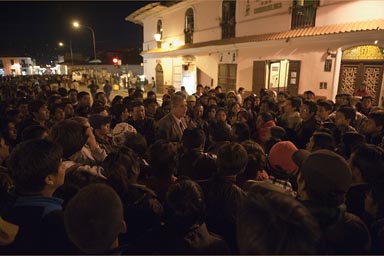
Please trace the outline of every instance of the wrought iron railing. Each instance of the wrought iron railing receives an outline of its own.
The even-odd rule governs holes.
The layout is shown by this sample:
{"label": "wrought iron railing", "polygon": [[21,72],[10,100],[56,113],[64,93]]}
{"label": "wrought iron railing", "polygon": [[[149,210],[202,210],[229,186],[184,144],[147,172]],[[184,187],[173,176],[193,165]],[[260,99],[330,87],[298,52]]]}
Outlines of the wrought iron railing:
{"label": "wrought iron railing", "polygon": [[292,10],[292,14],[291,29],[310,27],[316,26],[315,25],[316,15],[316,11],[317,7],[311,6],[302,6],[296,5],[298,6],[294,6]]}

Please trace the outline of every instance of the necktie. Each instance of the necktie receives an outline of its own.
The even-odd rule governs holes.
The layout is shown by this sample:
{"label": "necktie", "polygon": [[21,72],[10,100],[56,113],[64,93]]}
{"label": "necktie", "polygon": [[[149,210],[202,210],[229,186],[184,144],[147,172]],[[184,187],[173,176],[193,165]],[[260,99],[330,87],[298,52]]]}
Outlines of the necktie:
{"label": "necktie", "polygon": [[179,124],[179,126],[182,132],[184,131],[184,127],[182,123],[182,121],[180,121]]}

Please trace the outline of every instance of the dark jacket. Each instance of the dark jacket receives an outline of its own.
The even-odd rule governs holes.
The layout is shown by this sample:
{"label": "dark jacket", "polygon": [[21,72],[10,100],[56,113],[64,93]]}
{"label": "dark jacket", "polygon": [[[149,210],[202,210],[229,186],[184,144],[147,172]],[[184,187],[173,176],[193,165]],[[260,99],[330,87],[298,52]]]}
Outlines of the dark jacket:
{"label": "dark jacket", "polygon": [[31,196],[19,196],[16,200],[12,207],[9,208],[0,219],[0,254],[72,254],[75,250],[73,246],[70,242],[66,234],[63,221],[62,200],[58,198],[51,197]]}
{"label": "dark jacket", "polygon": [[217,170],[216,164],[216,160],[217,156],[213,154],[209,153],[205,153],[199,149],[191,149],[193,150],[188,150],[180,155],[178,159],[178,176],[187,176],[194,180],[202,180],[209,179]]}

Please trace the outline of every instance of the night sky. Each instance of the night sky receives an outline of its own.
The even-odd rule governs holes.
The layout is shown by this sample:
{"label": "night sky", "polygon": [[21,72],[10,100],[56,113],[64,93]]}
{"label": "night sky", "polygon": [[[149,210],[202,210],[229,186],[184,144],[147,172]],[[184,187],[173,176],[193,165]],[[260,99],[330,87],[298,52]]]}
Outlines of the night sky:
{"label": "night sky", "polygon": [[35,59],[42,64],[59,55],[62,50],[58,46],[59,41],[69,44],[69,41],[72,41],[73,52],[80,52],[86,55],[93,55],[92,33],[86,28],[76,29],[71,25],[75,19],[80,23],[93,28],[95,32],[96,46],[97,51],[110,51],[121,49],[136,47],[141,47],[142,41],[142,27],[124,20],[126,16],[143,6],[151,1],[81,1],[71,2],[55,1],[19,2],[21,1],[6,2],[0,1],[0,55],[12,55],[19,54],[28,55]]}

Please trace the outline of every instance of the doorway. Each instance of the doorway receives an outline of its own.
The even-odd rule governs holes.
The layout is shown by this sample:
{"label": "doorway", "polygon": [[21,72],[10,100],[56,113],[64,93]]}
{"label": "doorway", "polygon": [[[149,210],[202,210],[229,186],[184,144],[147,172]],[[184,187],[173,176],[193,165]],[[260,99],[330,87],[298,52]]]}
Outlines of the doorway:
{"label": "doorway", "polygon": [[159,64],[157,64],[155,69],[156,73],[155,82],[156,80],[156,93],[158,94],[162,94],[164,93],[164,89],[163,85],[164,81],[163,72],[162,66]]}
{"label": "doorway", "polygon": [[340,73],[338,93],[347,93],[352,94],[359,85],[363,83],[366,83],[368,89],[374,100],[374,104],[378,104],[380,97],[380,91],[381,93],[384,65],[384,58],[383,49],[377,46],[371,46],[360,46],[347,49],[343,52]]}

